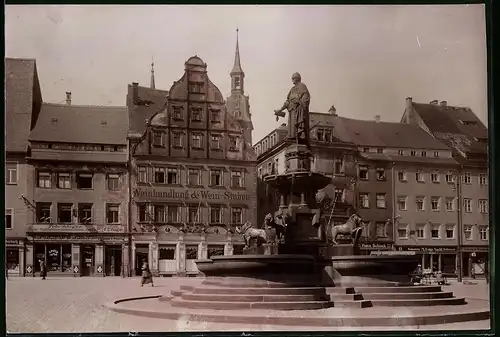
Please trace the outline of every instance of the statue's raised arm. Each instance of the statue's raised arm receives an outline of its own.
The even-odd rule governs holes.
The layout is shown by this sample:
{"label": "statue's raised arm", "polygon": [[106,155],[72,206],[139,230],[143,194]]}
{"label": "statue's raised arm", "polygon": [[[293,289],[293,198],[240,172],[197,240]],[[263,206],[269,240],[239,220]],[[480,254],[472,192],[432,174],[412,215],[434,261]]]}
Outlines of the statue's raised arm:
{"label": "statue's raised arm", "polygon": [[310,95],[306,85],[301,82],[301,77],[299,73],[294,73],[292,76],[292,81],[294,85],[290,90],[287,96],[287,99],[281,108],[274,111],[277,120],[281,117],[285,117],[284,109],[288,110],[288,137],[297,139],[297,143],[303,143],[309,146],[309,115]]}

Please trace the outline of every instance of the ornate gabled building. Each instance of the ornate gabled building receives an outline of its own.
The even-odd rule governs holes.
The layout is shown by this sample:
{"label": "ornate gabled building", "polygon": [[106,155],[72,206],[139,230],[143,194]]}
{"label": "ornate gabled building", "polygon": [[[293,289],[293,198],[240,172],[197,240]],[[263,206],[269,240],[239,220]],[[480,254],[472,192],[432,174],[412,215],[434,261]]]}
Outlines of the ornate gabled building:
{"label": "ornate gabled building", "polygon": [[459,268],[464,276],[470,276],[473,269],[476,275],[485,273],[489,256],[488,252],[489,234],[489,219],[488,156],[488,129],[474,113],[470,108],[453,106],[444,101],[435,100],[429,103],[416,103],[409,96],[406,100],[406,106],[401,122],[416,125],[448,146],[453,152],[453,158],[458,162],[459,166],[456,174],[461,178],[453,180],[452,185],[457,192],[458,234],[460,262]]}
{"label": "ornate gabled building", "polygon": [[42,98],[38,76],[36,63],[34,59],[23,59],[5,58],[5,65],[5,155],[5,206],[6,272],[11,276],[15,275],[24,276],[26,271],[25,258],[26,251],[25,243],[27,224],[32,221],[33,211],[33,205],[32,170],[26,159],[30,153],[29,140],[29,133],[37,119],[42,102]]}
{"label": "ornate gabled building", "polygon": [[29,136],[30,152],[28,162],[31,166],[32,200],[32,217],[27,230],[26,269],[28,273],[38,272],[40,268],[39,260],[44,260],[51,274],[68,276],[107,275],[116,276],[128,274],[128,255],[127,234],[128,206],[127,147],[126,136],[128,128],[126,107],[79,106],[71,104],[71,92],[66,94],[66,104],[43,103],[37,120]]}
{"label": "ornate gabled building", "polygon": [[186,61],[183,76],[173,84],[169,91],[160,91],[154,88],[144,88],[135,83],[130,86],[127,100],[130,116],[129,144],[130,148],[129,166],[132,190],[130,204],[130,226],[132,233],[132,264],[139,274],[142,261],[149,261],[153,273],[165,275],[194,275],[198,273],[194,260],[215,255],[227,255],[242,249],[241,237],[234,235],[235,226],[240,226],[247,221],[256,222],[256,190],[255,156],[251,147],[245,140],[244,128],[232,114],[228,113],[221,92],[208,76],[206,63],[196,55]]}

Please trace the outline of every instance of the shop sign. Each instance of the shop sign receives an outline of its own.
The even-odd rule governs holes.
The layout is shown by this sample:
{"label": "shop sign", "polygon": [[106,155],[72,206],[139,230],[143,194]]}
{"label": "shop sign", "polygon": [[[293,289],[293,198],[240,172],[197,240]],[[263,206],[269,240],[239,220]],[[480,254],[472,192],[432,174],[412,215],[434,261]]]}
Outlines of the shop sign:
{"label": "shop sign", "polygon": [[21,240],[6,239],[6,245],[17,245],[22,244]]}
{"label": "shop sign", "polygon": [[462,247],[462,251],[465,252],[487,252],[489,251],[488,247]]}
{"label": "shop sign", "polygon": [[116,233],[120,233],[124,232],[124,227],[120,225],[94,225],[72,224],[59,224],[56,223],[52,224],[36,224],[31,226],[31,232],[35,232],[48,233],[52,232],[57,233]]}
{"label": "shop sign", "polygon": [[369,250],[393,250],[393,244],[387,243],[360,243],[359,245],[360,249]]}
{"label": "shop sign", "polygon": [[82,241],[87,242],[112,241],[117,241],[122,242],[124,238],[112,236],[96,236],[74,235],[48,235],[46,236],[37,236],[35,241],[67,241],[78,242]]}
{"label": "shop sign", "polygon": [[394,251],[390,250],[388,251],[372,251],[371,250],[370,255],[382,256],[386,256],[405,255],[403,256],[412,255],[416,255],[416,252],[414,251]]}
{"label": "shop sign", "polygon": [[220,192],[197,190],[188,190],[170,189],[165,191],[161,190],[140,188],[135,188],[133,193],[134,197],[143,198],[165,199],[189,201],[189,200],[198,201],[210,201],[212,200],[217,201],[250,201],[250,195],[246,193],[236,193],[228,191]]}
{"label": "shop sign", "polygon": [[409,251],[427,253],[444,253],[448,252],[452,253],[456,253],[456,248],[454,247],[398,247],[397,251]]}

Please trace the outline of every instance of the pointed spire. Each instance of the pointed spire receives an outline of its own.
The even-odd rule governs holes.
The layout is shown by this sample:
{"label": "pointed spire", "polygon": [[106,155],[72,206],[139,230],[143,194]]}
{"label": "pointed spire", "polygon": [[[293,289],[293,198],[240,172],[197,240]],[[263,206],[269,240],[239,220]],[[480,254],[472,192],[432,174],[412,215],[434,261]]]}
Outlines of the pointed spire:
{"label": "pointed spire", "polygon": [[151,76],[150,87],[151,89],[155,89],[155,85],[154,70],[154,61],[152,57],[151,70]]}
{"label": "pointed spire", "polygon": [[243,71],[241,67],[240,59],[239,46],[239,30],[237,27],[236,31],[237,35],[236,47],[234,64],[231,74],[236,73],[243,73]]}

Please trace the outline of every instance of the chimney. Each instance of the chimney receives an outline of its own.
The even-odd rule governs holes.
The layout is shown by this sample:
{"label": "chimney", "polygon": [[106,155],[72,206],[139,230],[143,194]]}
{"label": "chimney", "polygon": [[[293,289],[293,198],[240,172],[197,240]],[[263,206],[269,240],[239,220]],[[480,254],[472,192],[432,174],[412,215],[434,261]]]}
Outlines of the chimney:
{"label": "chimney", "polygon": [[440,104],[440,106],[446,108],[447,106],[447,101],[441,101]]}
{"label": "chimney", "polygon": [[412,97],[407,97],[406,100],[406,109],[408,109],[412,108],[413,100],[412,102]]}
{"label": "chimney", "polygon": [[67,105],[71,105],[71,92],[66,92],[66,103]]}
{"label": "chimney", "polygon": [[439,104],[438,103],[438,100],[434,100],[430,102],[430,104],[435,105]]}
{"label": "chimney", "polygon": [[381,119],[381,116],[379,115],[375,115],[375,121],[376,123],[380,123]]}
{"label": "chimney", "polygon": [[137,104],[135,103],[137,102],[139,97],[138,92],[138,85],[140,85],[136,82],[133,82],[132,85],[132,100],[133,104]]}
{"label": "chimney", "polygon": [[336,109],[333,104],[328,111],[329,113],[335,116],[337,116]]}

